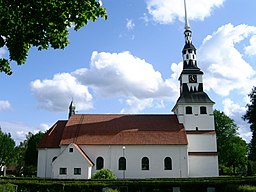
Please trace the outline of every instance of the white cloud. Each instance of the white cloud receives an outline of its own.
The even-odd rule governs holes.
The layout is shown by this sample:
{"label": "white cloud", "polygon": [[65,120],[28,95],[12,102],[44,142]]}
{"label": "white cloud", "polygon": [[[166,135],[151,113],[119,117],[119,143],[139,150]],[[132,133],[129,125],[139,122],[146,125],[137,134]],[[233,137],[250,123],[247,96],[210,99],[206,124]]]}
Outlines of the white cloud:
{"label": "white cloud", "polygon": [[[96,96],[100,97],[117,98],[117,100],[125,100],[126,107],[122,110],[128,112],[142,111],[147,108],[154,107],[158,108],[164,105],[163,98],[173,102],[177,99],[179,89],[177,79],[174,81],[171,79],[163,79],[160,72],[154,70],[153,66],[144,60],[134,56],[130,52],[113,53],[99,52],[92,52],[90,68],[82,68],[70,73],[63,73],[54,75],[53,79],[43,80],[36,80],[31,83],[31,89],[34,95],[39,102],[39,106],[50,111],[64,111],[73,97],[77,107],[84,110],[90,109],[92,106],[92,96],[87,89],[90,89]],[[154,101],[154,105],[150,104]]]}
{"label": "white cloud", "polygon": [[182,71],[183,67],[183,62],[181,62],[177,64],[176,63],[172,63],[171,66],[171,71],[173,72],[171,76],[172,80],[175,82],[176,80],[176,83]]}
{"label": "white cloud", "polygon": [[231,99],[227,98],[228,99],[224,99],[222,103],[223,103],[223,110],[226,115],[230,117],[233,117],[240,116],[240,119],[245,112],[246,112],[246,108],[245,107],[241,107],[239,104],[235,103]]}
{"label": "white cloud", "polygon": [[243,53],[239,52],[239,51],[236,47],[244,40],[255,34],[256,34],[256,27],[244,25],[233,26],[232,24],[228,24],[221,27],[215,32],[211,35],[207,36],[204,41],[198,52],[198,58],[200,65],[205,73],[205,87],[209,90],[210,88],[214,91],[219,95],[224,96],[228,96],[232,91],[236,90],[240,92],[240,94],[244,95],[248,94],[252,87],[252,85],[256,83],[255,71],[252,67],[243,57]]}
{"label": "white cloud", "polygon": [[167,80],[163,80],[160,72],[154,70],[153,66],[144,60],[134,56],[128,52],[114,53],[100,52],[102,53],[93,52],[91,58],[91,64],[90,69],[80,69],[72,73],[73,75],[86,85],[92,87],[95,92],[100,95],[109,97],[120,96],[134,97],[142,99],[147,98],[153,98],[170,97],[174,92],[175,96],[177,92]]}
{"label": "white cloud", "polygon": [[251,132],[248,124],[244,123],[242,124],[238,124],[239,130],[239,135],[247,142],[245,143],[250,143],[252,136],[252,132]]}
{"label": "white cloud", "polygon": [[42,132],[46,132],[50,127],[49,125],[45,123],[41,123],[38,127],[38,130],[36,130],[37,132],[42,131]]}
{"label": "white cloud", "polygon": [[139,99],[135,97],[131,97],[125,100],[125,102],[126,106],[121,110],[121,113],[126,114],[136,113],[140,113],[147,109],[153,108],[156,109],[162,109],[166,107],[164,99],[149,98],[147,99]]}
{"label": "white cloud", "polygon": [[[168,79],[163,79],[160,72],[156,71],[151,64],[142,59],[132,55],[130,52],[112,53],[96,51],[92,53],[90,68],[81,68],[69,74],[61,74],[55,75],[54,79],[41,81],[37,80],[32,83],[35,94],[43,107],[48,108],[58,107],[62,109],[66,109],[67,104],[74,95],[82,92],[79,87],[83,87],[86,91],[77,98],[86,95],[87,103],[91,103],[92,98],[88,88],[95,93],[95,96],[106,97],[115,97],[124,100],[126,105],[122,111],[131,111],[131,103],[135,106],[134,111],[142,111],[147,108],[156,107],[155,102],[162,99],[168,99],[175,102],[179,94],[179,84],[177,80],[182,69],[182,63],[171,63],[171,77]],[[238,49],[237,46],[245,44],[246,40],[251,39],[256,35],[256,27],[244,25],[233,26],[232,24],[228,24],[221,27],[215,32],[205,38],[198,52],[199,67],[205,72],[204,81],[204,86],[206,90],[212,89],[215,93],[221,96],[228,96],[235,91],[242,97],[246,98],[246,96],[250,91],[252,85],[256,84],[256,72],[243,56],[246,49]],[[63,95],[67,96],[65,102],[60,103],[63,99],[56,99],[64,96]],[[64,90],[62,87],[60,82],[64,82]],[[71,81],[74,86],[67,86]],[[84,100],[80,99],[81,103],[85,103]],[[228,108],[228,103],[226,99],[226,106]],[[251,42],[247,47],[252,46]],[[91,107],[85,107],[86,110]],[[233,104],[232,107],[237,107]]]}
{"label": "white cloud", "polygon": [[10,108],[11,106],[10,102],[6,100],[0,100],[0,111],[5,110]]}
{"label": "white cloud", "polygon": [[250,45],[246,47],[245,48],[245,53],[249,55],[256,55],[256,35],[255,35],[251,37],[250,41]]}
{"label": "white cloud", "polygon": [[35,127],[31,126],[28,125],[22,122],[10,122],[0,121],[0,123],[2,131],[6,133],[10,133],[12,138],[15,140],[16,144],[17,145],[18,145],[26,139],[26,135],[30,132],[34,134],[38,133],[40,131],[45,132],[48,128],[49,130],[50,126],[44,123],[40,124],[40,125]]}
{"label": "white cloud", "polygon": [[60,74],[55,74],[52,80],[36,80],[31,83],[31,89],[34,95],[39,102],[39,106],[50,111],[65,111],[69,105],[70,101],[73,99],[76,104],[77,110],[81,110],[88,109],[92,108],[92,96],[89,92],[87,87],[78,82],[75,77],[67,73],[62,73]]}
{"label": "white cloud", "polygon": [[132,19],[127,19],[126,28],[129,30],[133,30],[135,26],[135,24]]}
{"label": "white cloud", "polygon": [[142,17],[140,19],[144,21],[146,25],[147,25],[150,20],[147,14],[145,12]]}
{"label": "white cloud", "polygon": [[6,53],[6,48],[1,47],[0,50],[0,58],[3,58]]}
{"label": "white cloud", "polygon": [[[248,101],[247,94],[252,90],[252,86],[256,84],[256,71],[247,61],[245,55],[254,55],[254,44],[256,32],[256,26],[240,25],[234,26],[231,24],[227,24],[222,26],[215,32],[205,38],[199,49],[198,54],[199,65],[205,73],[204,80],[204,85],[207,90],[212,90],[218,95],[226,97],[230,97],[223,100],[223,109],[224,113],[234,120],[239,128],[239,133],[248,143],[251,138],[251,133],[248,124],[240,118],[244,115],[246,110],[245,106]],[[230,99],[235,97],[240,100],[237,103]],[[247,40],[250,40],[250,45],[246,46]],[[235,96],[232,94],[238,94]]]}
{"label": "white cloud", "polygon": [[97,52],[92,52],[90,69],[82,68],[72,73],[77,79],[85,85],[90,87],[98,96],[105,97],[112,97],[125,98],[127,107],[126,107],[121,111],[127,113],[143,111],[144,109],[152,107],[153,100],[161,99],[165,98],[174,101],[177,99],[179,87],[178,89],[177,86],[178,82],[173,83],[173,81],[169,79],[165,80],[162,79],[160,72],[154,70],[153,66],[144,60],[134,56],[128,52],[115,53]]}
{"label": "white cloud", "polygon": [[[152,17],[155,22],[163,24],[166,24],[174,22],[177,19],[181,21],[184,21],[184,7],[183,0],[146,0],[147,8],[148,12]],[[212,11],[214,8],[219,7],[223,4],[225,0],[187,0],[187,4],[188,14],[190,20],[204,20],[204,18],[210,16]]]}
{"label": "white cloud", "polygon": [[[2,47],[0,49],[0,58],[3,58],[7,52],[7,50],[6,46]],[[2,36],[0,37],[4,39],[5,42],[6,38],[7,37]]]}
{"label": "white cloud", "polygon": [[138,113],[146,109],[147,108],[151,108],[153,105],[153,101],[155,101],[151,98],[147,99],[140,99],[133,97],[131,98],[130,98],[125,101],[127,106],[127,107],[122,109],[121,112],[122,113]]}
{"label": "white cloud", "polygon": [[241,104],[236,103],[232,100],[228,98],[226,99],[224,99],[222,103],[223,105],[223,110],[225,114],[235,121],[235,122],[239,128],[239,135],[248,143],[250,142],[252,134],[250,131],[249,124],[246,122],[242,120],[242,116],[245,114],[246,110],[246,108],[242,106],[239,105]]}

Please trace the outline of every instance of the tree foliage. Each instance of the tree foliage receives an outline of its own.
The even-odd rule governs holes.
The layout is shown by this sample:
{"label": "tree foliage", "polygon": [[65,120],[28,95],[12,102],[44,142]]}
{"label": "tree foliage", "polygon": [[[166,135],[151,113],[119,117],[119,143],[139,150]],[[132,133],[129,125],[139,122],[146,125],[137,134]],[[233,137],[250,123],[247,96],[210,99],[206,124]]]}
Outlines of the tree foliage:
{"label": "tree foliage", "polygon": [[9,52],[9,59],[3,58],[0,59],[0,72],[4,72],[9,75],[13,73],[10,66],[10,61],[16,61],[18,65],[25,63],[29,49],[33,46],[37,47],[38,50],[47,49],[51,47],[55,49],[63,49],[69,44],[68,37],[69,32],[68,30],[73,24],[76,31],[85,25],[90,21],[95,21],[100,17],[106,19],[107,17],[105,8],[102,7],[101,3],[96,0],[51,0],[6,0],[0,0],[0,48],[5,46]]}
{"label": "tree foliage", "polygon": [[2,132],[1,127],[0,130],[0,167],[4,165],[9,165],[13,157],[14,153],[15,143],[13,139],[12,140],[11,135],[10,133],[6,133]]}
{"label": "tree foliage", "polygon": [[250,99],[250,103],[246,105],[247,109],[246,113],[245,114],[242,118],[250,124],[250,128],[252,132],[252,138],[250,142],[249,149],[249,154],[248,158],[251,160],[256,161],[256,87],[253,87],[253,88],[250,94],[248,95]]}
{"label": "tree foliage", "polygon": [[109,180],[115,180],[117,178],[111,170],[107,169],[102,169],[98,171],[93,175],[92,179],[96,179]]}
{"label": "tree foliage", "polygon": [[38,154],[37,147],[41,139],[44,134],[41,132],[39,132],[35,134],[29,133],[28,134],[25,141],[24,142],[24,148],[25,148],[23,156],[24,161],[24,165],[23,172],[25,176],[29,176],[37,174],[36,173],[37,166]]}
{"label": "tree foliage", "polygon": [[37,147],[41,139],[44,134],[45,133],[39,132],[35,134],[29,133],[27,137],[26,144],[28,146],[24,147],[26,148],[24,156],[25,166],[35,166],[36,168],[37,164],[38,154]]}
{"label": "tree foliage", "polygon": [[22,175],[29,176],[35,175],[37,167],[38,154],[37,147],[44,133],[40,132],[33,134],[30,132],[29,132],[26,137],[26,138],[22,143],[21,141],[20,145],[15,148],[15,162],[14,162],[16,166],[17,172],[16,174],[20,176]]}
{"label": "tree foliage", "polygon": [[241,138],[238,135],[238,127],[233,120],[226,115],[222,112],[215,110],[214,113],[215,122],[215,126],[217,138],[217,145],[219,157],[219,162],[221,169],[222,167],[221,173],[229,172],[224,170],[225,168],[231,170],[232,173],[235,174],[239,171],[245,169],[245,167],[247,163],[247,145],[245,141]]}

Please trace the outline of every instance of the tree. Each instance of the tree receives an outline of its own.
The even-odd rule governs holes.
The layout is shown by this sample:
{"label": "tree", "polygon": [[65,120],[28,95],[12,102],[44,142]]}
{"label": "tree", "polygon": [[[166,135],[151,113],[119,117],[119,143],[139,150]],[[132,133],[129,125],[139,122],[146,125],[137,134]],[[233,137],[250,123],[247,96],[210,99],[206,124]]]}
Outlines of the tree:
{"label": "tree", "polygon": [[24,143],[25,143],[24,149],[25,147],[24,154],[24,175],[28,176],[35,175],[37,167],[38,154],[37,147],[44,134],[45,133],[39,132],[35,134],[30,133],[28,134],[26,139]]}
{"label": "tree", "polygon": [[215,122],[215,126],[217,138],[217,148],[219,156],[219,162],[221,169],[221,174],[229,172],[228,170],[234,174],[236,174],[238,169],[243,170],[244,170],[247,163],[247,145],[245,141],[241,138],[238,135],[238,127],[231,118],[230,118],[222,112],[215,110],[214,113]]}
{"label": "tree", "polygon": [[19,176],[25,175],[26,176],[30,176],[35,175],[37,167],[38,154],[37,147],[44,133],[40,132],[33,134],[30,132],[26,135],[26,139],[17,146],[15,147],[15,151],[14,162],[13,162],[16,167],[16,174]]}
{"label": "tree", "polygon": [[24,159],[25,147],[24,142],[21,142],[17,147],[16,145],[14,152],[15,150],[14,154],[15,152],[12,163],[16,168],[15,173],[13,173],[17,176],[21,176],[23,175],[24,163]]}
{"label": "tree", "polygon": [[227,140],[225,147],[223,148],[225,151],[226,152],[224,157],[221,159],[225,160],[224,165],[230,168],[231,168],[233,174],[241,173],[245,174],[246,173],[247,157],[247,145],[246,143],[241,137],[237,136],[233,136]]}
{"label": "tree", "polygon": [[101,3],[96,0],[60,0],[56,1],[52,0],[35,0],[31,1],[27,0],[1,0],[0,3],[0,48],[6,46],[9,52],[9,59],[3,58],[0,59],[0,72],[4,72],[10,76],[12,72],[10,65],[10,61],[16,61],[18,65],[24,64],[26,60],[29,49],[33,46],[37,47],[38,50],[47,49],[51,47],[55,49],[64,49],[68,44],[68,36],[69,32],[68,30],[73,24],[76,31],[88,23],[88,21],[95,21],[100,17],[107,19],[106,9],[102,7]]}
{"label": "tree", "polygon": [[250,142],[249,149],[249,154],[248,156],[249,160],[256,161],[256,87],[253,87],[253,88],[250,94],[248,95],[250,99],[250,103],[246,105],[247,109],[247,110],[244,116],[242,116],[243,120],[247,121],[250,125],[250,129],[252,133],[252,138]]}
{"label": "tree", "polygon": [[10,133],[6,133],[2,132],[1,127],[0,130],[0,169],[3,166],[10,164],[11,161],[13,157],[14,153],[15,143],[13,139],[12,140],[11,135]]}

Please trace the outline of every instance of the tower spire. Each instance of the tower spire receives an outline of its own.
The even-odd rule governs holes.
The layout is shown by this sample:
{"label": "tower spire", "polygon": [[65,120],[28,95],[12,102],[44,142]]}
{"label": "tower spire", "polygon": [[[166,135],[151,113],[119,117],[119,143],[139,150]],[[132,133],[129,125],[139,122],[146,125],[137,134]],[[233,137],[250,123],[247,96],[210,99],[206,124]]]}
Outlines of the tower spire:
{"label": "tower spire", "polygon": [[184,33],[185,37],[185,45],[182,52],[183,58],[183,69],[198,69],[197,65],[196,54],[196,49],[193,44],[192,41],[192,32],[190,28],[188,18],[187,11],[187,7],[186,0],[184,0],[184,4],[185,18],[185,29]]}
{"label": "tower spire", "polygon": [[186,0],[184,0],[184,4],[185,14],[185,30],[190,30],[189,21],[188,22],[187,11]]}

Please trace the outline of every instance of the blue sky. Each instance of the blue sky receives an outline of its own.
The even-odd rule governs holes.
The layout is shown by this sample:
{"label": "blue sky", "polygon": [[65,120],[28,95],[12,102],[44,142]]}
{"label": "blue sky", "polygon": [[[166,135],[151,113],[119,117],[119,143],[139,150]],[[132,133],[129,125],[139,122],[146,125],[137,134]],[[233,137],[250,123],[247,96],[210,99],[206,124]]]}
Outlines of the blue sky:
{"label": "blue sky", "polygon": [[[23,140],[28,132],[45,131],[59,119],[67,119],[69,102],[73,99],[76,104],[78,113],[170,113],[179,95],[179,86],[178,77],[182,68],[182,60],[181,51],[184,45],[184,15],[183,0],[125,0],[119,1],[103,0],[103,6],[107,8],[108,18],[105,22],[101,19],[84,27],[77,32],[70,28],[70,45],[63,50],[50,50],[38,51],[34,47],[30,50],[26,64],[21,66],[12,63],[13,73],[10,77],[0,73],[0,127],[5,132],[10,132],[17,143]],[[245,105],[250,101],[247,96],[256,82],[256,25],[255,14],[256,0],[187,0],[187,6],[189,21],[192,31],[193,44],[197,47],[198,65],[204,73],[204,86],[206,91],[215,103],[214,108],[223,111],[239,125],[239,133],[246,141],[250,140],[249,126],[240,118],[246,111]],[[0,51],[0,57],[7,57],[8,51],[3,47]]]}

